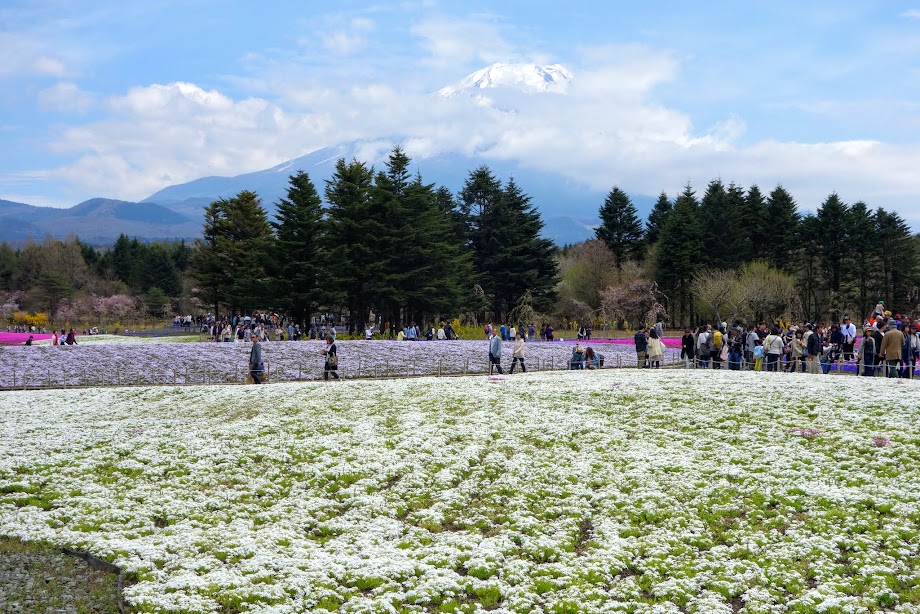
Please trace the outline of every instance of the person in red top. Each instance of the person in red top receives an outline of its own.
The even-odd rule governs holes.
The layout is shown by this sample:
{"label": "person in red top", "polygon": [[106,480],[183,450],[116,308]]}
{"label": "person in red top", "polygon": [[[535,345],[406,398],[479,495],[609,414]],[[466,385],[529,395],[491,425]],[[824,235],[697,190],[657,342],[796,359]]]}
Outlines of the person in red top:
{"label": "person in red top", "polygon": [[76,337],[76,333],[75,328],[71,328],[69,333],[67,335],[65,343],[68,345],[77,345]]}

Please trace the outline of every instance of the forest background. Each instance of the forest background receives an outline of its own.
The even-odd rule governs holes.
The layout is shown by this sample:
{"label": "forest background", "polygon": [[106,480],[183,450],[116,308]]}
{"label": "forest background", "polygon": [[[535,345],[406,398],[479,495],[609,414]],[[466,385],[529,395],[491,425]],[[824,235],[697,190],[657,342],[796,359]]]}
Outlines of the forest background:
{"label": "forest background", "polygon": [[792,195],[779,185],[768,191],[713,179],[699,195],[690,184],[672,198],[663,192],[645,222],[623,190],[613,187],[600,207],[596,239],[561,247],[542,237],[543,221],[524,188],[511,179],[502,182],[485,166],[473,170],[457,195],[410,173],[411,160],[397,147],[379,170],[357,160],[339,160],[321,195],[306,173],[291,175],[287,197],[277,203],[275,219],[269,219],[257,193],[246,191],[208,206],[201,240],[145,243],[123,235],[112,246],[91,246],[74,236],[15,245],[0,243],[0,324],[46,326],[107,326],[158,320],[173,314],[225,313],[270,310],[300,324],[319,314],[332,314],[355,329],[370,320],[423,325],[456,318],[465,324],[550,322],[561,329],[590,322],[595,328],[624,328],[662,318],[676,328],[702,322],[836,320],[848,315],[860,322],[880,300],[895,313],[920,315],[920,239],[897,213],[861,202],[847,203],[831,192],[814,213],[800,211]]}

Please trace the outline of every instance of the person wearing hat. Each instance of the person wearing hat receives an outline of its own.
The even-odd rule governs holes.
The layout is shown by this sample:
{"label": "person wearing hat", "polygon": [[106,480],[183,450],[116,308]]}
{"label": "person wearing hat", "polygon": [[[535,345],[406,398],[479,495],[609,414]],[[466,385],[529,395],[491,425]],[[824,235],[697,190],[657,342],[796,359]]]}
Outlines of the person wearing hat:
{"label": "person wearing hat", "polygon": [[902,355],[902,351],[904,344],[904,334],[895,325],[894,321],[890,321],[882,340],[881,346],[879,350],[879,354],[885,361],[888,378],[894,378],[899,376],[899,367]]}

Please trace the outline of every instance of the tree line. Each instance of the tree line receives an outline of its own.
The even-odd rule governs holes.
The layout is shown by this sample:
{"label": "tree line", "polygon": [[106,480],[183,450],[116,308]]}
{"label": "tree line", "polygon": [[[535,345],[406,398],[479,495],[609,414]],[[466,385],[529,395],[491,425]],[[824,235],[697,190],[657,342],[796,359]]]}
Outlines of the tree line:
{"label": "tree line", "polygon": [[275,219],[270,220],[257,194],[246,190],[229,199],[220,199],[207,206],[202,239],[197,242],[192,271],[197,282],[195,295],[216,312],[272,309],[287,314],[295,321],[304,323],[308,315],[344,307],[352,329],[362,325],[373,316],[396,324],[421,323],[465,313],[472,318],[505,318],[525,296],[539,309],[549,310],[554,303],[557,268],[554,243],[541,237],[543,221],[528,195],[511,179],[503,183],[485,165],[471,172],[456,198],[448,189],[424,182],[420,174],[410,173],[411,159],[397,146],[379,171],[360,161],[339,159],[324,189],[325,203],[306,172],[292,175],[286,196],[277,203]]}
{"label": "tree line", "polygon": [[118,296],[131,299],[140,312],[152,316],[164,316],[176,308],[190,309],[184,288],[193,250],[185,241],[146,243],[121,235],[109,249],[98,249],[71,236],[64,240],[47,237],[42,242],[28,241],[17,250],[7,243],[0,244],[0,302],[5,308],[2,315],[6,318],[14,311],[22,310],[47,313],[52,320],[62,315],[64,319],[94,316],[92,297]]}
{"label": "tree line", "polygon": [[[865,316],[880,299],[894,312],[920,312],[920,240],[897,213],[858,202],[849,205],[832,192],[814,213],[800,211],[791,194],[780,185],[765,195],[755,184],[747,189],[713,179],[699,198],[689,184],[673,199],[662,192],[645,221],[621,188],[613,187],[599,206],[599,223],[593,240],[558,248],[542,237],[543,221],[528,196],[512,178],[502,183],[486,165],[471,171],[459,193],[423,181],[402,149],[395,148],[378,171],[361,161],[338,160],[321,193],[304,172],[295,173],[271,220],[256,193],[246,191],[208,205],[201,239],[191,246],[182,241],[146,243],[121,235],[109,249],[97,249],[74,238],[28,242],[19,249],[0,243],[0,311],[45,311],[54,317],[84,318],[135,304],[139,314],[158,316],[209,309],[218,313],[272,309],[299,323],[320,312],[347,313],[354,328],[373,315],[393,323],[425,323],[440,317],[503,321],[524,313],[563,325],[576,321],[648,321],[662,315],[680,325],[715,319],[817,319]],[[96,299],[115,295],[122,298],[113,310]]]}
{"label": "tree line", "polygon": [[621,269],[625,263],[633,263],[637,273],[657,283],[657,295],[673,322],[687,324],[726,314],[740,314],[747,303],[748,317],[771,318],[782,316],[814,320],[852,315],[856,320],[866,315],[880,299],[894,312],[912,313],[920,309],[920,240],[898,214],[880,207],[873,210],[865,202],[845,203],[835,192],[827,196],[815,213],[802,213],[790,193],[779,185],[765,196],[756,184],[747,189],[714,178],[700,199],[689,184],[673,200],[662,192],[643,226],[627,194],[614,186],[599,210],[601,221],[595,236],[609,251],[612,269]]}

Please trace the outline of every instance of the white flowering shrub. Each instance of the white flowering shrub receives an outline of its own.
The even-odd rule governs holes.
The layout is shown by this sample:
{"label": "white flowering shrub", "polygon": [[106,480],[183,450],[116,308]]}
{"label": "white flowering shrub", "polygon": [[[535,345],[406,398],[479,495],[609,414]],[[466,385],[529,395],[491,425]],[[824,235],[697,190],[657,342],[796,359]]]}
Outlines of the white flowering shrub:
{"label": "white flowering shrub", "polygon": [[153,387],[4,392],[0,410],[0,533],[88,551],[125,568],[131,581],[124,594],[138,612],[732,612],[916,612],[920,604],[920,381],[740,372],[610,370],[598,372],[546,372],[491,379],[484,376],[250,386]]}

